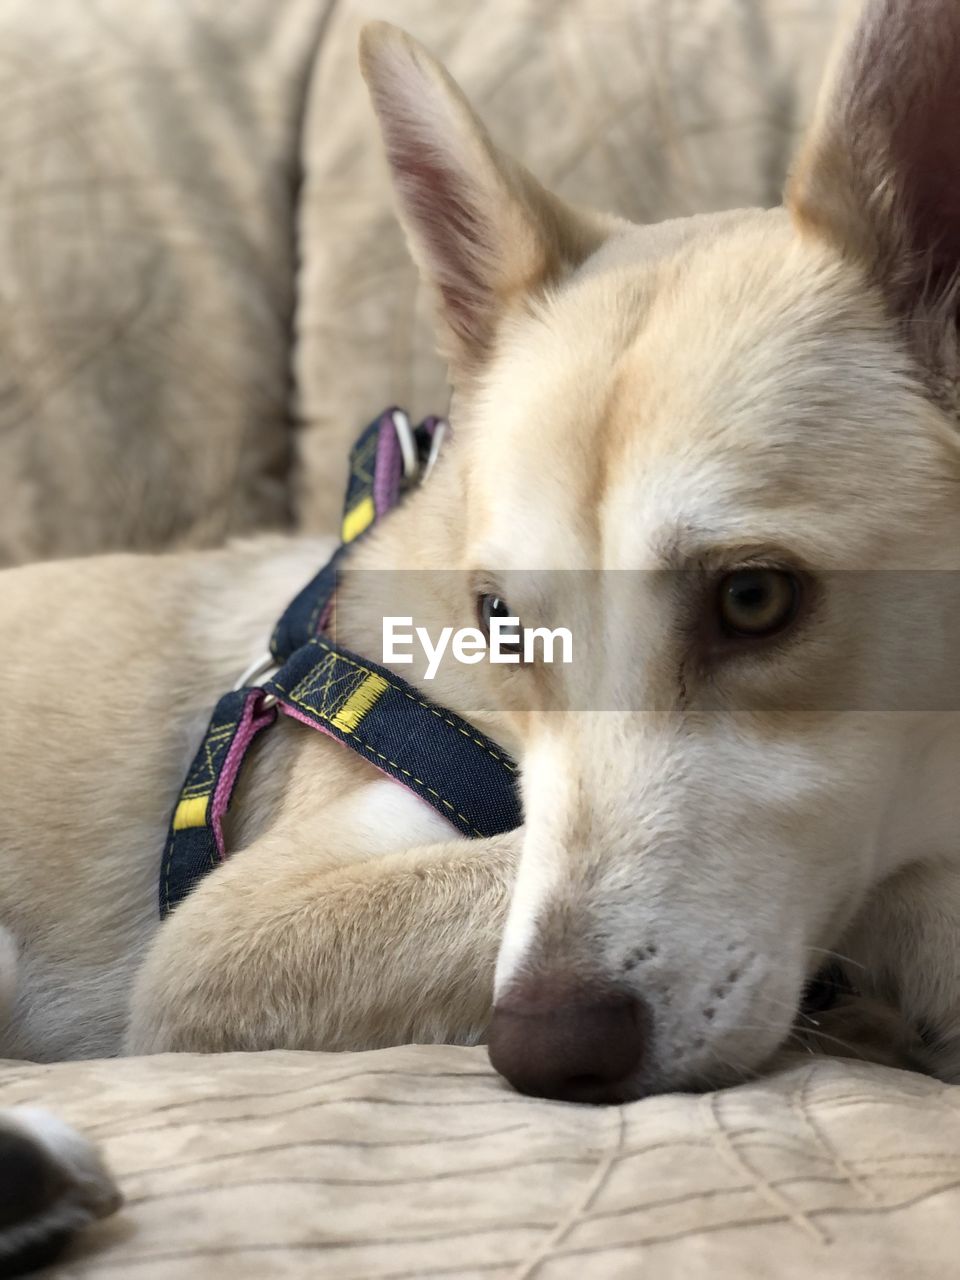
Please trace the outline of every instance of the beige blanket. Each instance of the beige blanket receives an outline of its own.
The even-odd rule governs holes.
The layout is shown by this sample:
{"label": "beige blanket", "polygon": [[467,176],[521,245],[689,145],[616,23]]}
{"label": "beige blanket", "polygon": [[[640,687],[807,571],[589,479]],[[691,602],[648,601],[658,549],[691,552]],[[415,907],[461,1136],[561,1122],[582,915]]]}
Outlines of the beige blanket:
{"label": "beige blanket", "polygon": [[960,1226],[960,1092],[920,1077],[824,1059],[799,1060],[762,1082],[702,1097],[668,1096],[609,1110],[533,1101],[507,1091],[479,1050],[411,1047],[360,1054],[194,1055],[45,1067],[9,1066],[0,1085],[0,1101],[49,1104],[102,1140],[128,1200],[119,1216],[91,1231],[55,1271],[62,1277],[145,1280],[230,1280],[320,1276],[335,1280],[480,1280],[607,1280],[648,1276],[660,1280],[820,1280],[943,1280],[957,1274]]}

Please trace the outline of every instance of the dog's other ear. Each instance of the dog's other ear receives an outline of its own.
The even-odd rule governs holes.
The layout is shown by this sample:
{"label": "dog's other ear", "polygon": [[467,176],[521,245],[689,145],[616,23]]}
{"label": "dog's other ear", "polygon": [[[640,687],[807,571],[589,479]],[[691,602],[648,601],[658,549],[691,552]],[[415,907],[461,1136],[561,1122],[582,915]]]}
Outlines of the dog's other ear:
{"label": "dog's other ear", "polygon": [[938,379],[953,377],[958,357],[956,328],[960,254],[960,3],[956,0],[866,0],[849,40],[837,51],[820,100],[816,120],[788,187],[787,201],[801,229],[828,237],[847,255],[860,261],[883,290],[892,312],[905,322],[904,329],[916,353]]}
{"label": "dog's other ear", "polygon": [[604,239],[608,224],[602,217],[576,213],[546,191],[522,167],[497,150],[462,93],[443,67],[409,36],[389,23],[376,22],[365,25],[360,38],[360,64],[381,128],[404,229],[421,274],[437,295],[441,321],[440,345],[455,385],[481,367],[493,346],[501,319],[533,292],[560,278],[566,270],[584,260]]}

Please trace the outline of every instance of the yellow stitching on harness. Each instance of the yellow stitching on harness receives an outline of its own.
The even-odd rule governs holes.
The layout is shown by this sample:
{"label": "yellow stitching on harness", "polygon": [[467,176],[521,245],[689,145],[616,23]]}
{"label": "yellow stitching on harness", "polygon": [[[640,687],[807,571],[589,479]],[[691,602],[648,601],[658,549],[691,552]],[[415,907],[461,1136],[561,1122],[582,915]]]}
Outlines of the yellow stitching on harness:
{"label": "yellow stitching on harness", "polygon": [[176,808],[173,821],[173,830],[179,830],[206,826],[209,795],[204,795],[181,800]]}
{"label": "yellow stitching on harness", "polygon": [[387,681],[377,674],[371,674],[357,687],[331,719],[332,725],[343,732],[351,733],[355,731],[363,717],[367,714],[389,686]]}
{"label": "yellow stitching on harness", "polygon": [[[516,766],[508,761],[468,731],[445,716],[434,707],[389,681],[388,685],[432,714],[478,746],[499,763],[510,773],[516,773]],[[330,657],[354,667],[358,671],[374,674],[366,667],[338,653],[334,653],[330,645],[315,636],[309,643],[314,646],[325,650]],[[312,671],[291,691],[286,690],[274,679],[274,683],[277,689],[286,696],[302,693],[312,676]],[[316,707],[304,707],[308,710],[316,711]]]}
{"label": "yellow stitching on harness", "polygon": [[213,756],[214,749],[232,736],[237,727],[236,723],[229,723],[219,727],[205,738],[203,745],[204,755],[203,772],[197,781],[185,785],[181,793],[181,800],[193,799],[199,797],[204,797],[212,790],[216,780],[217,772]]}
{"label": "yellow stitching on harness", "polygon": [[350,543],[359,536],[373,523],[376,513],[373,498],[368,495],[347,512],[343,518],[341,530],[341,539],[343,543]]}

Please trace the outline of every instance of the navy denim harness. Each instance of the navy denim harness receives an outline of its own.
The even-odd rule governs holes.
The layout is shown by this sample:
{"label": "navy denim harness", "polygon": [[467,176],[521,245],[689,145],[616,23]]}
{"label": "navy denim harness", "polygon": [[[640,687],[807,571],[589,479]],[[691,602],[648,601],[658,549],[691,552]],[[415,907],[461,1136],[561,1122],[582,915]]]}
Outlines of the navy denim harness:
{"label": "navy denim harness", "polygon": [[159,891],[160,914],[164,918],[207,873],[226,859],[223,824],[244,758],[257,735],[276,722],[278,711],[337,740],[421,797],[465,836],[488,837],[516,828],[522,822],[515,763],[494,742],[456,714],[432,702],[389,669],[358,656],[331,641],[325,633],[331,614],[339,566],[350,545],[397,505],[406,489],[436,452],[447,423],[429,418],[414,432],[402,411],[390,409],[366,429],[353,448],[340,545],[330,560],[292,602],[277,624],[270,645],[270,656],[249,674],[252,680],[274,667],[277,672],[262,685],[246,683],[220,698],[181,791],[171,822],[162,860]]}

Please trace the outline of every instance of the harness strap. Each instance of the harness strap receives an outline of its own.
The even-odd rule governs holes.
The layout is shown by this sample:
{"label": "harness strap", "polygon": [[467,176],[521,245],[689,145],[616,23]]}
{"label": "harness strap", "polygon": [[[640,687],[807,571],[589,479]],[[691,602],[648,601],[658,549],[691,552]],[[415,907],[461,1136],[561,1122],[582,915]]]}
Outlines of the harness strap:
{"label": "harness strap", "polygon": [[258,689],[243,689],[225,694],[216,705],[202,743],[191,765],[171,821],[162,859],[160,882],[160,913],[163,918],[210,871],[226,859],[223,822],[233,794],[241,765],[254,738],[276,720],[276,707],[263,707],[263,692]]}
{"label": "harness strap", "polygon": [[410,789],[439,811],[457,829],[469,837],[487,837],[517,828],[522,820],[516,789],[516,765],[493,741],[455,713],[426,700],[420,691],[384,667],[365,660],[321,636],[300,649],[265,687],[265,692],[276,697],[284,713],[325,733],[364,756],[381,771]]}
{"label": "harness strap", "polygon": [[[278,622],[270,642],[271,655],[280,663],[326,628],[342,561],[350,546],[399,504],[405,488],[413,484],[426,466],[435,440],[446,425],[444,420],[431,416],[413,432],[406,414],[401,409],[393,408],[388,410],[363,431],[351,450],[348,481],[341,525],[341,544],[331,558],[293,600]],[[407,455],[405,459],[402,439],[406,443]]]}
{"label": "harness strap", "polygon": [[339,566],[348,547],[398,504],[405,490],[432,461],[446,423],[430,417],[414,432],[402,410],[388,410],[363,432],[352,452],[340,548],[284,612],[271,639],[271,653],[281,669],[262,687],[246,687],[224,695],[217,704],[174,811],[162,859],[159,896],[161,917],[165,917],[209,871],[227,858],[222,826],[244,758],[259,732],[276,722],[277,710],[355,750],[386,775],[403,784],[437,810],[463,835],[482,838],[514,829],[522,823],[515,763],[489,738],[453,712],[426,699],[421,692],[391,671],[333,643],[323,632],[331,610]]}

